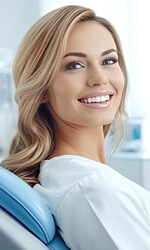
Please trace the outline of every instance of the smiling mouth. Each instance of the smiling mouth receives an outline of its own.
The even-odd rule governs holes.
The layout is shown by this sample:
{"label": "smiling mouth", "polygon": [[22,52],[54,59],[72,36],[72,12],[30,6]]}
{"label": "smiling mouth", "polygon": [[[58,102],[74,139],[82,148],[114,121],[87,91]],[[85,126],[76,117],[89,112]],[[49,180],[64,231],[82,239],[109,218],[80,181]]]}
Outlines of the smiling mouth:
{"label": "smiling mouth", "polygon": [[112,97],[112,95],[104,95],[100,96],[92,97],[80,99],[77,100],[83,103],[91,104],[92,103],[103,103],[109,101]]}

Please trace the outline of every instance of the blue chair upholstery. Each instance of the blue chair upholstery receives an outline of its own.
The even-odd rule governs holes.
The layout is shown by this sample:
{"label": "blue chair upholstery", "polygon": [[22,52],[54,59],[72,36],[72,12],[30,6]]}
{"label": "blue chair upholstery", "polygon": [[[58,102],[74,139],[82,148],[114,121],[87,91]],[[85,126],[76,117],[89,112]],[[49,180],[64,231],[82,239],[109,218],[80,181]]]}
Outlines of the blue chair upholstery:
{"label": "blue chair upholstery", "polygon": [[[20,178],[11,172],[0,166],[0,204],[1,208],[11,216],[17,220],[26,230],[33,234],[33,237],[37,237],[48,249],[59,250],[67,250],[67,247],[60,236],[56,232],[56,228],[54,219],[49,209],[36,191],[34,190],[26,183]],[[0,232],[3,230],[0,228]]]}

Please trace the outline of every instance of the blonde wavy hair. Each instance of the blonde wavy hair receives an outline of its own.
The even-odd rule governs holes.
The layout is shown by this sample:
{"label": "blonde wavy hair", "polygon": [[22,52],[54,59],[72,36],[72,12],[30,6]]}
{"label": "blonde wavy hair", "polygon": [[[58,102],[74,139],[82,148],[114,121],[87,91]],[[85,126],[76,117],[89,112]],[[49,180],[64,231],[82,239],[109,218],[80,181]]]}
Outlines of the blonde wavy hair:
{"label": "blonde wavy hair", "polygon": [[[18,128],[10,146],[9,154],[8,158],[2,161],[1,165],[14,173],[20,177],[30,185],[32,186],[38,182],[39,167],[42,160],[49,158],[53,150],[55,143],[55,138],[53,124],[53,119],[46,105],[43,101],[49,87],[54,81],[59,71],[62,58],[64,54],[69,34],[75,25],[79,22],[95,21],[106,27],[111,33],[116,45],[119,58],[119,63],[124,76],[125,82],[121,103],[114,121],[114,125],[117,129],[117,142],[122,138],[124,130],[124,122],[126,114],[125,109],[125,99],[127,87],[127,73],[125,63],[119,38],[111,23],[103,18],[97,17],[91,9],[74,5],[59,8],[47,14],[38,20],[30,29],[25,36],[18,50],[13,67],[13,75],[16,88],[16,101],[18,105]],[[104,134],[107,135],[111,125],[104,126]]]}

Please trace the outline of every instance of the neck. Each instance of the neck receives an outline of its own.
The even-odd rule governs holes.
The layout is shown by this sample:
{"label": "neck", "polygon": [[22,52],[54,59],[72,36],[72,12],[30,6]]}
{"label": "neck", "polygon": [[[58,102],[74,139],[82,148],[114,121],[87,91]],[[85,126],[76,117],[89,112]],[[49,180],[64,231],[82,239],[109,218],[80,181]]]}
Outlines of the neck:
{"label": "neck", "polygon": [[55,134],[56,136],[55,137],[56,141],[54,150],[51,156],[51,157],[68,154],[77,155],[81,156],[97,161],[104,163],[105,163],[105,150],[104,139],[103,126],[99,126],[95,128],[91,127],[85,127],[81,128],[69,126],[70,125],[65,125],[65,129],[63,125],[63,127],[56,128]]}

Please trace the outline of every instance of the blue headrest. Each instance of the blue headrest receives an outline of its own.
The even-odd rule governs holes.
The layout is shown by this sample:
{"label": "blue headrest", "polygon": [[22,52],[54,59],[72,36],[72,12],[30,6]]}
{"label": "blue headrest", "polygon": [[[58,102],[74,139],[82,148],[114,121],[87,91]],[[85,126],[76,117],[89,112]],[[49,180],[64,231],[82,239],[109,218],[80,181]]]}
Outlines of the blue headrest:
{"label": "blue headrest", "polygon": [[56,229],[53,217],[50,211],[40,196],[26,183],[20,178],[11,172],[4,168],[0,166],[0,205],[7,211],[15,217],[29,229],[33,233],[41,240],[46,244],[50,243],[54,237],[56,232]]}

